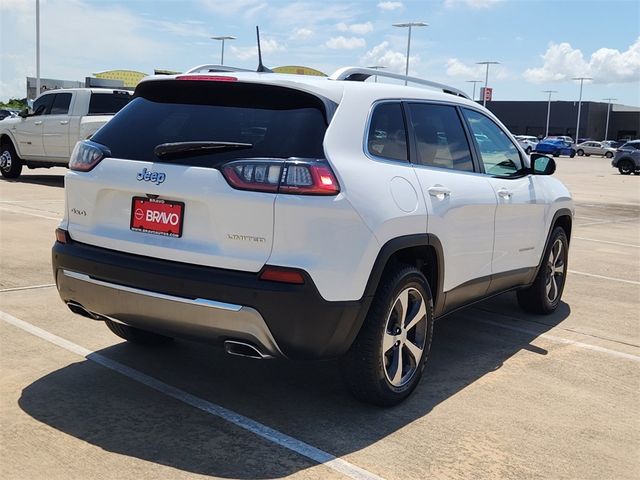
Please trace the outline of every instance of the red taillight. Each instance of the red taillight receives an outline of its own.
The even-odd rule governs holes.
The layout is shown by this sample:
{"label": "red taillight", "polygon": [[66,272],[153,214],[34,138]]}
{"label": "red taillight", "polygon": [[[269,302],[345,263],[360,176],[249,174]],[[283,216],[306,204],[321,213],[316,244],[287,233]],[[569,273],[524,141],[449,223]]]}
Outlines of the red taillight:
{"label": "red taillight", "polygon": [[206,81],[229,82],[235,82],[239,80],[235,77],[224,76],[206,75],[183,75],[175,77],[178,80],[185,80]]}
{"label": "red taillight", "polygon": [[261,273],[259,278],[262,280],[293,284],[304,284],[304,276],[297,270],[280,267],[276,267],[266,266]]}
{"label": "red taillight", "polygon": [[222,173],[232,187],[243,190],[290,194],[309,195],[335,195],[341,191],[336,178],[330,167],[325,161],[315,160],[294,160],[282,161],[255,159],[253,160],[242,160],[231,162],[222,167]]}
{"label": "red taillight", "polygon": [[70,170],[88,172],[95,167],[102,159],[111,155],[111,154],[108,148],[100,144],[87,140],[77,142],[71,155],[69,163]]}
{"label": "red taillight", "polygon": [[56,240],[57,242],[65,244],[70,242],[70,237],[68,231],[65,230],[58,227],[55,231]]}

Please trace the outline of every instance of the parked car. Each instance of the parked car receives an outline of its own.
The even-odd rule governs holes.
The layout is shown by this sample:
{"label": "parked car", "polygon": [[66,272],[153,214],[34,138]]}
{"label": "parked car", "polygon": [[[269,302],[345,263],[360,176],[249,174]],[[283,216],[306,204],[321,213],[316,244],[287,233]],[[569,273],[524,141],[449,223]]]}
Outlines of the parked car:
{"label": "parked car", "polygon": [[528,155],[535,151],[536,146],[539,142],[537,137],[533,136],[521,135],[515,135],[515,137],[518,142]]}
{"label": "parked car", "polygon": [[19,117],[6,119],[0,123],[0,174],[6,178],[19,178],[24,164],[30,168],[64,166],[68,164],[71,152],[77,141],[89,138],[131,99],[131,92],[121,90],[77,88],[71,89],[48,90],[33,102],[33,106],[20,112]]}
{"label": "parked car", "polygon": [[614,159],[612,161],[612,166],[618,169],[621,174],[626,175],[633,173],[637,175],[640,174],[640,140],[635,140],[626,143],[621,147],[617,149]]}
{"label": "parked car", "polygon": [[560,303],[567,272],[567,257],[574,209],[570,192],[552,176],[556,162],[547,156],[527,156],[502,123],[493,114],[455,88],[424,81],[425,88],[362,81],[373,76],[385,76],[378,70],[347,66],[327,78],[247,72],[194,73],[146,78],[137,86],[133,101],[90,139],[76,144],[65,179],[66,204],[51,255],[58,293],[73,312],[104,323],[115,334],[133,343],[162,343],[175,336],[217,343],[231,354],[260,359],[274,357],[297,359],[340,357],[346,382],[356,397],[373,404],[392,405],[405,399],[417,385],[428,357],[435,319],[481,299],[514,289],[524,310],[549,315]]}
{"label": "parked car", "polygon": [[576,151],[570,143],[566,141],[559,139],[555,139],[547,140],[545,139],[537,144],[535,151],[542,154],[550,154],[556,157],[562,155],[566,155],[572,158],[576,155]]}
{"label": "parked car", "polygon": [[592,141],[588,141],[578,144],[576,147],[576,155],[581,156],[586,155],[584,156],[596,155],[603,156],[607,158],[611,158],[615,155],[616,149],[608,146],[601,142]]}
{"label": "parked car", "polygon": [[616,149],[623,145],[625,142],[616,141],[610,140],[606,140],[601,142],[603,145],[609,148],[613,148]]}
{"label": "parked car", "polygon": [[574,144],[574,141],[572,137],[568,136],[548,136],[543,139],[543,141],[552,140],[561,140],[566,142],[572,145]]}

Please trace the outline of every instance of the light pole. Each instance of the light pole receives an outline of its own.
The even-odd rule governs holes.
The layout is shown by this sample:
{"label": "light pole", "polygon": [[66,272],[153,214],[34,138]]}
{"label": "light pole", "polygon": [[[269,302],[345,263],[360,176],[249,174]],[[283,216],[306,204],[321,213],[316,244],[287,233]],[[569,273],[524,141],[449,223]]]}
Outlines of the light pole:
{"label": "light pole", "polygon": [[40,1],[36,0],[36,94],[34,99],[40,95],[41,84],[40,71]]}
{"label": "light pole", "polygon": [[[403,23],[393,24],[394,27],[408,28],[408,32],[407,51],[406,59],[405,76],[408,76],[409,68],[409,60],[411,39],[411,35],[412,27],[425,27],[429,25],[423,22],[410,22],[408,23]],[[406,78],[404,84],[407,85],[407,81]]]}
{"label": "light pole", "polygon": [[542,92],[547,93],[548,93],[548,104],[547,115],[546,124],[545,137],[549,136],[549,131],[550,113],[551,97],[552,93],[557,93],[557,91],[549,90],[547,90]]}
{"label": "light pole", "polygon": [[609,120],[610,114],[611,102],[617,100],[617,98],[606,98],[602,100],[607,100],[608,104],[607,110],[606,123],[604,139],[605,141],[608,140],[608,136]]}
{"label": "light pole", "polygon": [[221,41],[221,65],[224,65],[224,54],[225,40],[234,40],[237,38],[233,36],[215,36],[210,38],[212,39]]}
{"label": "light pole", "polygon": [[476,62],[476,64],[482,65],[486,65],[485,84],[485,88],[483,98],[483,106],[487,107],[486,106],[486,90],[488,86],[488,82],[489,66],[493,64],[499,64],[499,62],[493,61],[485,61],[483,62]]}
{"label": "light pole", "polygon": [[[369,68],[377,70],[387,68],[386,66],[376,65],[368,67]],[[377,76],[378,75],[374,76],[374,82],[377,83]]]}
{"label": "light pole", "polygon": [[482,81],[480,80],[468,80],[465,82],[469,83],[473,83],[473,89],[472,100],[475,101],[476,84],[478,83],[482,83]]}
{"label": "light pole", "polygon": [[580,90],[578,108],[575,143],[577,144],[578,143],[579,133],[580,119],[581,109],[581,101],[582,97],[583,85],[584,80],[592,80],[592,78],[590,77],[575,77],[571,79],[574,80],[579,80],[580,82]]}

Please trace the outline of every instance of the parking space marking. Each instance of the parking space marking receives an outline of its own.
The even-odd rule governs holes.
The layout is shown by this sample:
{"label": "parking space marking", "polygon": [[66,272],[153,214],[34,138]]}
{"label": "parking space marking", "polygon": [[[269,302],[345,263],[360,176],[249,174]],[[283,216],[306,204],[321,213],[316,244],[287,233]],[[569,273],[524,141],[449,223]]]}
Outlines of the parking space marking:
{"label": "parking space marking", "polygon": [[576,226],[580,226],[580,227],[596,225],[615,223],[620,223],[634,221],[639,221],[640,219],[636,218],[625,218],[627,219],[613,220],[600,221],[594,222],[580,223],[576,223]]}
{"label": "parking space marking", "polygon": [[601,240],[583,237],[577,236],[572,236],[572,239],[577,239],[594,242],[609,244],[621,246],[625,246],[629,247],[640,248],[640,245],[618,242]]}
{"label": "parking space marking", "polygon": [[9,292],[28,290],[35,289],[54,287],[56,285],[54,284],[43,284],[41,285],[37,285],[18,287],[14,287],[10,288],[0,289],[0,293]]}
{"label": "parking space marking", "polygon": [[37,214],[36,213],[21,211],[18,212],[13,209],[1,206],[0,205],[0,210],[8,212],[14,214],[22,214],[26,215],[58,221],[61,220],[61,216],[59,217],[55,217]]}
{"label": "parking space marking", "polygon": [[172,398],[226,421],[236,426],[252,433],[270,442],[294,452],[325,466],[350,478],[360,480],[383,480],[379,476],[297,439],[226,408],[193,395],[116,361],[74,343],[0,310],[0,319],[24,331],[127,377]]}
{"label": "parking space marking", "polygon": [[571,345],[586,349],[603,353],[616,357],[640,363],[640,356],[590,344],[560,337],[546,333],[541,333],[531,329],[489,320],[475,318],[474,321],[487,324],[498,327],[515,331],[529,335],[533,335],[537,337],[547,339],[559,343]]}
{"label": "parking space marking", "polygon": [[640,285],[640,281],[629,280],[606,276],[594,274],[572,270],[568,270],[569,273],[581,275],[606,280],[619,282],[636,285]]}

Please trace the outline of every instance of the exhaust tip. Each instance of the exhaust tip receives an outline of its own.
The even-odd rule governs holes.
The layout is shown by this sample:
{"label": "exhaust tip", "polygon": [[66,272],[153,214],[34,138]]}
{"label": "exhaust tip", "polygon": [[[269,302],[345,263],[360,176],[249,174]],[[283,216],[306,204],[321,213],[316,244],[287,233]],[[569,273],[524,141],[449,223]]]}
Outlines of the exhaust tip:
{"label": "exhaust tip", "polygon": [[272,356],[267,354],[263,354],[258,348],[251,344],[242,341],[230,340],[226,340],[224,343],[225,350],[228,354],[245,357],[256,359],[265,359],[272,358]]}
{"label": "exhaust tip", "polygon": [[78,303],[70,300],[67,304],[68,308],[74,313],[93,320],[98,320],[97,316]]}

